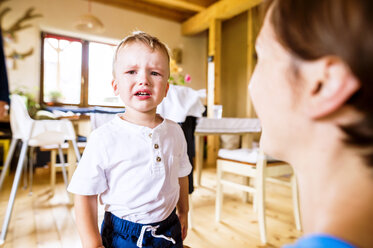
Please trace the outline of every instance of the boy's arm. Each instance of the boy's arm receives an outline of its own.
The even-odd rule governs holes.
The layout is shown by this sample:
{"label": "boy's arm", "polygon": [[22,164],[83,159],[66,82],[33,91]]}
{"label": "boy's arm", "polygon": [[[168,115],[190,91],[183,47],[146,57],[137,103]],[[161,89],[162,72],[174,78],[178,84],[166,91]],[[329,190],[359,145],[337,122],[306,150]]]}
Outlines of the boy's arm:
{"label": "boy's arm", "polygon": [[183,241],[185,239],[187,235],[188,225],[188,213],[189,209],[188,196],[188,191],[189,185],[188,176],[183,177],[179,178],[180,191],[179,198],[177,205],[177,213],[181,224],[182,232],[182,237]]}
{"label": "boy's arm", "polygon": [[101,237],[98,228],[98,219],[97,212],[98,214],[97,205],[97,195],[75,195],[75,204],[76,224],[81,238],[82,244],[84,248],[92,248],[103,247]]}

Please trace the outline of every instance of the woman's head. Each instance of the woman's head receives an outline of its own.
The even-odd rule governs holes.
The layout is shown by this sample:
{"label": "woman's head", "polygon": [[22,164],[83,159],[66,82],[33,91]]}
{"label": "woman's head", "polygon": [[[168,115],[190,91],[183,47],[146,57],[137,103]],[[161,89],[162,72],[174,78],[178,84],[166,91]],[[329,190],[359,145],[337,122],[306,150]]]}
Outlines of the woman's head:
{"label": "woman's head", "polygon": [[[334,115],[346,107],[351,107],[362,114],[363,118],[356,118],[346,125],[340,127],[346,135],[345,143],[362,148],[369,164],[373,166],[373,109],[372,105],[373,97],[373,2],[368,0],[315,0],[311,1],[295,0],[273,0],[271,4],[264,25],[257,41],[258,57],[258,64],[253,76],[252,95],[259,116],[262,120],[264,141],[272,142],[275,135],[280,143],[286,142],[286,137],[290,137],[301,130],[293,129],[301,126],[294,122],[302,122],[301,116],[308,116],[315,121],[321,121]],[[263,106],[271,106],[261,99],[260,94],[265,94],[268,102],[274,101],[272,116]],[[269,88],[275,89],[272,96],[268,95]],[[272,128],[276,123],[280,124],[278,129]],[[269,81],[261,86],[263,80]],[[280,113],[273,113],[277,108]],[[268,123],[271,128],[265,129]],[[279,59],[274,57],[280,53]],[[285,126],[285,131],[279,129]],[[274,99],[269,97],[279,97]]]}

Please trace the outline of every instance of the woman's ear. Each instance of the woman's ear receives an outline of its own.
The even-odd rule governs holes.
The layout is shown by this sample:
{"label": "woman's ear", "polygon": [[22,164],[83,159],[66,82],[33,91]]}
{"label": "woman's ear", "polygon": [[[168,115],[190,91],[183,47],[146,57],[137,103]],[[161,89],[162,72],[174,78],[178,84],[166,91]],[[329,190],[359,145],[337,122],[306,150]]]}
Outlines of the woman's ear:
{"label": "woman's ear", "polygon": [[347,100],[360,88],[360,83],[352,73],[348,66],[339,59],[331,58],[325,58],[315,63],[321,63],[318,67],[321,71],[319,79],[312,82],[310,101],[308,108],[308,113],[311,118],[316,119],[325,117],[335,112],[344,105]]}
{"label": "woman's ear", "polygon": [[116,80],[114,78],[111,83],[112,85],[115,96],[118,96],[119,94],[118,84]]}

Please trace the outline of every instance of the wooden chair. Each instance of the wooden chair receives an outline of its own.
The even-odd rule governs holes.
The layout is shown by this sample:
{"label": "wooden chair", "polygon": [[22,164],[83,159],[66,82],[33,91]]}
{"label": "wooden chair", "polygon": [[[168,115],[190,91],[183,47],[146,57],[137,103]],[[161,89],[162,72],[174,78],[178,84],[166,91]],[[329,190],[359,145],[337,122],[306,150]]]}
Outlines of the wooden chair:
{"label": "wooden chair", "polygon": [[201,177],[203,166],[204,136],[213,135],[219,135],[227,134],[242,135],[242,145],[245,147],[250,147],[251,143],[250,141],[252,138],[251,133],[257,133],[261,131],[260,123],[258,119],[254,118],[222,118],[218,119],[201,117],[203,118],[198,118],[198,119],[195,131],[195,159],[196,157],[195,164],[196,179],[195,182],[196,186],[201,186]]}
{"label": "wooden chair", "polygon": [[1,170],[3,170],[3,166],[5,163],[9,149],[10,144],[11,134],[7,134],[1,131],[0,132],[0,146],[2,147],[3,151],[3,163],[0,167]]}
{"label": "wooden chair", "polygon": [[[218,154],[217,165],[217,182],[216,205],[216,221],[220,223],[221,217],[221,212],[223,204],[223,186],[233,187],[237,189],[254,195],[253,199],[254,209],[257,212],[260,231],[260,236],[261,242],[265,244],[267,241],[265,211],[265,187],[266,179],[271,179],[271,181],[279,182],[283,184],[287,184],[292,187],[293,206],[296,228],[301,231],[301,226],[297,185],[296,180],[290,165],[270,158],[264,154],[260,149],[253,149],[243,148],[234,150],[220,149]],[[223,173],[229,173],[255,179],[254,187],[246,184],[231,181],[223,178]],[[279,177],[284,175],[292,175],[290,184],[272,177]]]}
{"label": "wooden chair", "polygon": [[[54,145],[48,145],[50,146],[46,146],[40,147],[40,151],[49,151],[50,153],[50,158],[51,178],[50,176],[51,192],[54,196],[56,180],[56,175],[57,171],[61,171],[63,167],[61,163],[56,163],[56,159],[58,150],[58,146]],[[67,154],[67,163],[64,167],[68,168],[67,169],[67,181],[70,182],[72,176],[75,170],[77,164],[76,161],[79,161],[79,158],[76,158],[76,154],[74,150],[72,150],[72,146],[65,142],[65,143],[61,145],[62,150],[63,154]],[[87,143],[85,142],[77,142],[77,146],[80,154],[81,153],[83,152],[85,148]],[[69,193],[70,201],[71,203],[72,201],[71,196]]]}

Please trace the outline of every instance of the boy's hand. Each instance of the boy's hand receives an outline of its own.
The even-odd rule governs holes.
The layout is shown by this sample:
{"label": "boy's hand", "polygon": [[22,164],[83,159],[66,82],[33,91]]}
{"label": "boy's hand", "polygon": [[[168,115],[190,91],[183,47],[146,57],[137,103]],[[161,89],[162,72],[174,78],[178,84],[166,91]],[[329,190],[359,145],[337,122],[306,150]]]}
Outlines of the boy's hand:
{"label": "boy's hand", "polygon": [[188,214],[186,213],[179,213],[178,215],[180,222],[181,226],[182,238],[183,242],[185,238],[186,238],[188,229]]}
{"label": "boy's hand", "polygon": [[97,210],[97,195],[75,195],[75,207],[76,223],[81,239],[82,243],[82,247],[86,248],[99,247],[99,248],[103,247],[101,237],[99,232],[97,222],[98,224],[97,215],[98,217]]}
{"label": "boy's hand", "polygon": [[188,214],[189,208],[188,197],[188,176],[187,176],[179,178],[180,192],[180,194],[179,199],[177,205],[177,214],[179,218],[181,225],[182,236],[182,240],[186,239],[187,234],[188,224]]}

